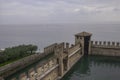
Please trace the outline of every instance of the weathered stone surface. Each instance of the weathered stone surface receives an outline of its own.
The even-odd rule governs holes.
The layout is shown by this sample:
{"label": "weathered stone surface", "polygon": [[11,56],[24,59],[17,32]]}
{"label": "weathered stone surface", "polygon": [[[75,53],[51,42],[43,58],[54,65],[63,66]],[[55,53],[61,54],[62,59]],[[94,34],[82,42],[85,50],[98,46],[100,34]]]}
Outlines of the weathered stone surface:
{"label": "weathered stone surface", "polygon": [[19,79],[20,80],[27,80],[27,75],[25,73],[21,73],[23,74],[20,74]]}
{"label": "weathered stone surface", "polygon": [[[12,74],[17,71],[25,67],[30,64],[31,64],[36,61],[43,57],[47,56],[46,55],[41,53],[42,54],[35,54],[24,58],[17,61],[4,66],[0,67],[0,75],[2,75],[5,77],[10,76],[8,75]],[[12,69],[12,73],[11,71]],[[4,73],[5,74],[3,74],[3,73]]]}

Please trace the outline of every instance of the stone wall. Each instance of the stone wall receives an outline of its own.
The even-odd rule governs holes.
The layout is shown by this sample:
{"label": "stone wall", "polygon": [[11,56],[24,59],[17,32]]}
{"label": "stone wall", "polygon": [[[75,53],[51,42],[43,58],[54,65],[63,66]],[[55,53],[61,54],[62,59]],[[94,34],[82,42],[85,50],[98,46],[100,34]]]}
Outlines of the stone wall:
{"label": "stone wall", "polygon": [[57,43],[55,43],[53,44],[48,46],[44,48],[44,53],[46,54],[50,53],[54,53],[55,46],[57,46]]}
{"label": "stone wall", "polygon": [[120,43],[118,42],[113,42],[107,41],[109,42],[105,41],[101,42],[103,41],[92,41],[91,44],[91,54],[89,55],[97,55],[110,56],[119,56],[120,58]]}
{"label": "stone wall", "polygon": [[112,48],[120,48],[120,42],[116,42],[104,41],[91,41],[91,46],[94,47],[99,47]]}
{"label": "stone wall", "polygon": [[80,48],[80,44],[75,44],[77,45],[71,45],[71,47],[69,49],[69,54],[73,53],[75,51]]}
{"label": "stone wall", "polygon": [[58,66],[56,58],[51,58],[47,60],[44,60],[38,64],[37,63],[36,68],[33,67],[31,68],[26,72],[21,73],[18,75],[18,79],[17,78],[17,77],[14,77],[9,80],[26,80],[28,80],[26,79],[31,80],[37,80],[35,79],[40,80],[48,80],[49,77],[49,80],[56,80],[57,77],[58,79]]}
{"label": "stone wall", "polygon": [[45,56],[45,54],[41,53],[42,54],[37,54],[31,55],[29,56],[14,62],[1,67],[0,68],[0,76],[6,77],[10,75],[23,68],[33,63],[41,58]]}
{"label": "stone wall", "polygon": [[0,68],[0,76],[5,77],[6,77],[14,73],[23,68],[24,68],[29,65],[35,62],[49,54],[54,52],[55,46],[58,44],[56,43],[53,44],[45,48],[44,49],[44,53],[40,53],[34,54],[19,60],[14,62],[1,67]]}
{"label": "stone wall", "polygon": [[40,80],[57,80],[58,76],[59,78],[58,73],[58,67],[53,70],[46,76],[42,79]]}
{"label": "stone wall", "polygon": [[[58,68],[57,63],[55,58],[52,58],[48,60],[41,64],[37,65],[36,72],[36,76],[35,74],[34,79],[43,80],[47,80],[44,78],[48,78],[48,76],[53,74],[52,72],[56,71],[56,68]],[[33,78],[29,77],[29,79],[33,80]],[[52,80],[51,78],[50,80]],[[52,77],[53,76],[51,76],[51,77]],[[58,77],[58,76],[57,75],[57,77]]]}
{"label": "stone wall", "polygon": [[83,56],[80,54],[82,51],[80,48],[77,52],[76,51],[74,55],[73,53],[73,55],[69,57],[69,67],[71,68],[80,58],[81,57]]}
{"label": "stone wall", "polygon": [[[19,80],[27,80],[27,74],[25,73],[23,73],[19,75]],[[18,80],[15,78],[11,79],[14,80]]]}

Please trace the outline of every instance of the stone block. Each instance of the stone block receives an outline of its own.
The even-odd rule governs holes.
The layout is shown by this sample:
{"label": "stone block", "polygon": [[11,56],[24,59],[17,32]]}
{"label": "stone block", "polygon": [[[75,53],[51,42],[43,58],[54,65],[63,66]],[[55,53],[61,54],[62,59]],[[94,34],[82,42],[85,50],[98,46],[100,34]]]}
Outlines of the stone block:
{"label": "stone block", "polygon": [[37,74],[39,77],[42,73],[42,66],[40,65],[38,65],[36,71],[37,69]]}
{"label": "stone block", "polygon": [[120,43],[118,42],[117,41],[116,46],[120,46]]}
{"label": "stone block", "polygon": [[98,45],[98,41],[95,41],[95,45]]}
{"label": "stone block", "polygon": [[115,46],[115,42],[112,42],[112,46]]}
{"label": "stone block", "polygon": [[99,45],[102,45],[102,43],[103,42],[99,41]]}
{"label": "stone block", "polygon": [[104,40],[103,45],[106,46],[106,41],[105,42]]}
{"label": "stone block", "polygon": [[27,76],[26,73],[22,73],[21,75],[20,73],[19,80],[27,80]]}
{"label": "stone block", "polygon": [[110,40],[108,43],[108,46],[110,46]]}
{"label": "stone block", "polygon": [[28,70],[29,80],[35,80],[35,71],[33,67],[31,70],[30,68],[29,72]]}
{"label": "stone block", "polygon": [[91,41],[91,45],[95,44],[93,43],[95,42]]}

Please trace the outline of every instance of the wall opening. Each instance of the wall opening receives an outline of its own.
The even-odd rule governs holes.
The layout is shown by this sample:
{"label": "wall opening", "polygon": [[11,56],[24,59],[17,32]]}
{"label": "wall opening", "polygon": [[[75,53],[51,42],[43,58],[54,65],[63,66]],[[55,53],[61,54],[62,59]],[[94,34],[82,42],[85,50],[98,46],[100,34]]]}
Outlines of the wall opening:
{"label": "wall opening", "polygon": [[84,39],[84,54],[87,55],[88,55],[89,50],[89,46],[90,36],[86,36]]}

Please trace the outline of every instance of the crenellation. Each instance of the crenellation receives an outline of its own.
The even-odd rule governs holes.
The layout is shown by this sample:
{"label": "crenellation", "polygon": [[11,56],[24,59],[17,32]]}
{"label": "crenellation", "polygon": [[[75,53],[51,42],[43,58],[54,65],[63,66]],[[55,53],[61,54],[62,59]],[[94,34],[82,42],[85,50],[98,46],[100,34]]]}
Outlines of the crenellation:
{"label": "crenellation", "polygon": [[119,41],[118,43],[117,41],[116,46],[119,47],[120,45]]}
{"label": "crenellation", "polygon": [[71,44],[71,48],[74,47],[74,44]]}
{"label": "crenellation", "polygon": [[108,56],[112,56],[115,57],[113,56],[117,57],[115,56],[120,57],[120,43],[118,42],[110,41],[112,42],[108,41],[104,41],[102,45],[101,46],[99,42],[99,45],[92,45],[91,51],[91,55],[99,55]]}
{"label": "crenellation", "polygon": [[69,43],[66,43],[66,48],[69,48]]}
{"label": "crenellation", "polygon": [[104,40],[103,45],[106,46],[106,41],[105,42]]}
{"label": "crenellation", "polygon": [[95,45],[98,45],[98,41],[95,41]]}
{"label": "crenellation", "polygon": [[48,46],[44,48],[44,53],[46,54],[54,52],[55,47],[57,46],[57,43],[55,43],[53,44]]}
{"label": "crenellation", "polygon": [[91,45],[95,44],[94,43],[94,41],[91,41]]}
{"label": "crenellation", "polygon": [[64,47],[64,44],[66,43],[62,42],[57,45],[60,47]]}
{"label": "crenellation", "polygon": [[61,52],[65,51],[64,50],[64,46],[65,48],[64,42],[63,42],[59,44],[58,47]]}
{"label": "crenellation", "polygon": [[112,48],[119,47],[120,45],[120,43],[118,42],[111,41],[113,42],[107,41],[91,41],[91,46],[106,47],[114,47]]}
{"label": "crenellation", "polygon": [[115,42],[112,42],[112,46],[115,46]]}
{"label": "crenellation", "polygon": [[99,41],[99,45],[102,45],[102,41]]}
{"label": "crenellation", "polygon": [[66,43],[66,48],[65,53],[68,53],[69,49],[69,43]]}
{"label": "crenellation", "polygon": [[109,47],[111,45],[110,41],[108,41],[107,44]]}

